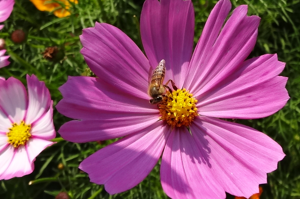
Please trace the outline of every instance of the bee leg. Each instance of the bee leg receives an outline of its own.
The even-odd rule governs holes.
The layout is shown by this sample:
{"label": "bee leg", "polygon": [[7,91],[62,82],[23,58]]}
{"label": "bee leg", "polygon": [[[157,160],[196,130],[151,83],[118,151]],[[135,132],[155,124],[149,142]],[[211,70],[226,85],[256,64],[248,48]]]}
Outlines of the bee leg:
{"label": "bee leg", "polygon": [[168,89],[171,94],[172,92],[172,91],[170,87],[166,85],[163,85],[164,87]]}
{"label": "bee leg", "polygon": [[169,79],[165,85],[166,87],[170,81],[172,85],[172,86],[175,91],[178,89],[174,82],[172,81],[174,80]]}

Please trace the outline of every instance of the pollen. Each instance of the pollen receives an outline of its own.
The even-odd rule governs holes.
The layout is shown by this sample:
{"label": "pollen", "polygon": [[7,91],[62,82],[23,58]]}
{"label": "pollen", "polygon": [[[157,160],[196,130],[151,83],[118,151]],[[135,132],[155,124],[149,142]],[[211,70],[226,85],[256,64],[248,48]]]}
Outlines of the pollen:
{"label": "pollen", "polygon": [[31,125],[26,125],[24,121],[23,121],[19,124],[13,123],[11,128],[9,128],[9,132],[7,133],[8,139],[8,143],[17,148],[22,145],[25,145],[28,140],[29,140],[31,136],[30,132],[31,128]]}
{"label": "pollen", "polygon": [[189,91],[183,88],[184,89],[180,89],[174,90],[171,94],[168,90],[167,92],[163,99],[162,103],[159,104],[159,108],[161,116],[161,118],[159,119],[166,121],[172,128],[177,127],[183,127],[181,126],[189,127],[192,122],[197,115],[198,117],[198,112],[196,106],[197,101]]}

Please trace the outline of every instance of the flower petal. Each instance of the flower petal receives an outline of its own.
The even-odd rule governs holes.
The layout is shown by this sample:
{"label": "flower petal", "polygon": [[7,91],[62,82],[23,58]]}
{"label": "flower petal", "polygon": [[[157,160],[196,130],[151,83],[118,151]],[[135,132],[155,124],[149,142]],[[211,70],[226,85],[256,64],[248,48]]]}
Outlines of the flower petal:
{"label": "flower petal", "polygon": [[288,78],[277,76],[279,77],[274,78],[259,85],[254,85],[250,87],[243,87],[241,88],[230,86],[234,89],[229,93],[219,92],[219,96],[215,98],[215,94],[212,98],[213,100],[208,101],[204,101],[203,104],[199,103],[197,107],[201,107],[199,113],[202,115],[215,117],[226,118],[250,119],[261,118],[266,117],[273,114],[279,110],[285,105],[289,98],[287,91],[285,87]]}
{"label": "flower petal", "polygon": [[40,119],[40,117],[48,111],[50,106],[51,100],[50,94],[48,88],[46,87],[44,82],[38,80],[38,78],[34,75],[31,76],[27,75],[26,78],[27,78],[28,98],[28,106],[25,121],[28,124],[34,123],[36,120]]}
{"label": "flower petal", "polygon": [[[0,68],[2,68],[10,64],[10,61],[9,63],[8,58],[11,56],[2,56],[5,54],[6,50],[0,50]],[[0,27],[0,31],[2,28],[3,27]]]}
{"label": "flower petal", "polygon": [[136,133],[157,122],[159,118],[157,114],[150,115],[144,115],[133,117],[135,116],[127,117],[122,117],[122,119],[104,115],[104,118],[101,120],[94,120],[72,121],[68,122],[62,125],[58,132],[64,139],[72,142],[81,143],[93,141],[98,141],[112,139],[125,136]]}
{"label": "flower petal", "polygon": [[[1,106],[0,109],[0,133],[7,133],[12,126],[12,124],[10,120],[9,119],[6,114],[4,114],[1,110]],[[1,87],[1,81],[0,83],[0,89]]]}
{"label": "flower petal", "polygon": [[98,184],[104,184],[107,192],[113,194],[122,192],[132,188],[142,181],[150,172],[157,162],[163,150],[168,134],[169,128],[163,127],[162,122],[158,122],[153,125],[136,134],[124,138],[98,151],[84,160],[80,165],[79,168],[88,173],[91,181]]}
{"label": "flower petal", "polygon": [[3,1],[0,1],[0,22],[2,22],[6,20],[7,20],[7,19],[10,15],[13,9],[14,3],[15,3],[14,0],[7,0]]}
{"label": "flower petal", "polygon": [[13,122],[18,123],[19,123],[24,119],[27,101],[27,95],[26,90],[24,86],[19,80],[12,77],[11,77],[4,82],[2,81],[0,85],[0,97],[1,95],[0,102],[0,108]]}
{"label": "flower petal", "polygon": [[[21,146],[16,149],[11,149],[12,146],[10,146],[9,145],[8,150],[14,150],[13,153],[13,158],[6,170],[0,174],[0,179],[4,179],[6,180],[10,179],[14,177],[21,177],[25,175],[29,174],[34,170],[33,165],[29,160],[27,152],[24,146]],[[0,157],[2,156],[1,154]]]}
{"label": "flower petal", "polygon": [[52,103],[51,101],[50,108],[47,113],[42,116],[41,117],[41,118],[34,123],[33,123],[31,127],[31,131],[32,137],[37,138],[49,140],[55,138],[56,134],[53,122],[53,112]]}
{"label": "flower petal", "polygon": [[[223,189],[212,175],[211,166],[209,163],[210,159],[208,155],[210,149],[209,149],[207,141],[201,133],[193,131],[193,136],[185,129],[176,129],[169,137],[163,154],[160,173],[161,173],[161,180],[162,186],[167,195],[172,198],[184,199],[185,198],[204,198],[206,199],[225,198],[225,193]],[[200,134],[201,138],[196,141],[194,133]]]}
{"label": "flower petal", "polygon": [[4,56],[0,57],[0,68],[2,68],[9,65],[10,63],[8,60],[9,56]]}
{"label": "flower petal", "polygon": [[0,152],[0,180],[5,179],[6,179],[6,177],[5,170],[7,169],[11,162],[14,156],[14,147],[10,145],[9,146],[5,148],[5,149]]}
{"label": "flower petal", "polygon": [[5,151],[5,148],[9,145],[8,140],[8,138],[6,134],[4,133],[0,133],[0,154],[4,149]]}
{"label": "flower petal", "polygon": [[205,46],[205,49],[201,49],[201,43],[195,49],[190,65],[190,70],[185,83],[185,88],[188,88],[195,95],[201,95],[212,88],[232,74],[248,56],[256,43],[258,24],[259,26],[260,18],[256,16],[247,16],[247,5],[243,5],[238,7],[234,10],[232,15],[226,23],[220,34],[214,42],[212,46]]}
{"label": "flower petal", "polygon": [[199,108],[200,114],[208,116],[226,118],[231,118],[250,119],[266,117],[278,111],[284,106],[289,98],[285,85],[288,78],[277,76],[283,69],[285,65],[284,63],[278,61],[277,55],[265,55],[248,60],[242,64],[240,68],[217,87],[202,95],[197,98],[199,102],[197,105]]}
{"label": "flower petal", "polygon": [[148,74],[150,67],[148,61],[142,52],[130,38],[120,30],[117,28],[108,24],[102,23],[96,23],[95,27],[84,29],[80,39],[83,45],[83,49],[81,51],[90,69],[100,78],[104,81],[118,87],[134,96],[145,99],[149,99],[147,94],[148,82]]}
{"label": "flower petal", "polygon": [[[201,60],[205,59],[206,51],[211,51],[211,49],[214,45],[215,42],[218,37],[224,23],[231,9],[231,4],[229,0],[221,0],[217,2],[217,3],[214,7],[209,16],[206,22],[204,27],[200,38],[194,51],[192,59],[195,60]],[[185,82],[184,87],[189,88],[190,85],[193,79],[192,78],[188,78]],[[191,73],[196,71],[196,67],[192,67],[194,68],[190,68],[190,74],[193,75],[193,73]],[[204,67],[203,65],[202,68]]]}
{"label": "flower petal", "polygon": [[129,116],[141,116],[147,114],[158,114],[158,110],[156,106],[151,105],[148,100],[137,98],[126,91],[123,90],[123,87],[116,87],[113,85],[102,81],[102,78],[82,77],[69,77],[67,82],[59,89],[63,96],[63,98],[56,107],[59,112],[64,115],[68,117],[78,119],[97,120],[101,120],[108,117],[111,118],[115,117],[117,118],[121,118]]}
{"label": "flower petal", "polygon": [[142,40],[145,51],[152,67],[155,68],[162,59],[165,59],[167,72],[166,73],[165,80],[173,79],[179,88],[182,86],[184,74],[187,66],[183,67],[182,66],[185,62],[189,62],[191,57],[193,48],[194,26],[194,11],[192,3],[190,0],[185,1],[183,0],[146,0],[142,8],[140,28]]}
{"label": "flower petal", "polygon": [[201,142],[198,141],[204,138],[207,140],[207,145],[210,149],[207,154],[212,176],[211,177],[222,186],[225,191],[233,195],[243,196],[248,198],[254,193],[258,193],[258,185],[267,182],[267,173],[274,171],[277,167],[277,163],[285,156],[280,145],[266,135],[256,130],[246,126],[217,119],[206,117],[201,117],[195,120],[195,125],[190,126],[196,141],[200,144],[197,145],[201,147]]}
{"label": "flower petal", "polygon": [[26,147],[26,148],[29,160],[32,164],[33,167],[33,161],[35,161],[35,158],[46,148],[56,143],[54,142],[49,141],[45,140],[36,138],[32,138],[27,142]]}

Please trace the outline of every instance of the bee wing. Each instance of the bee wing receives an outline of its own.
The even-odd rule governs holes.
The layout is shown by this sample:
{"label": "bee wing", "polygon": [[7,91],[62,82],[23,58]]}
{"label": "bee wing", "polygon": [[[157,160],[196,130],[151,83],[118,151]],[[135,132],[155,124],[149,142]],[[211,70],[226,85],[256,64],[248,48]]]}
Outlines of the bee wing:
{"label": "bee wing", "polygon": [[148,82],[150,85],[152,77],[154,69],[150,66],[149,68],[148,75]]}

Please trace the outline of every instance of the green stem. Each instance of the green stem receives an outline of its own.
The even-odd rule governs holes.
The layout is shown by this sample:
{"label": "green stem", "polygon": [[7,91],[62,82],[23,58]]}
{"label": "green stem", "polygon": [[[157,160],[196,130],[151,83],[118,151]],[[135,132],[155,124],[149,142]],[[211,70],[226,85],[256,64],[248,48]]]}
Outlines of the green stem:
{"label": "green stem", "polygon": [[48,178],[42,178],[30,181],[29,184],[29,185],[38,184],[36,183],[50,182],[57,181],[58,180],[57,177],[50,177]]}
{"label": "green stem", "polygon": [[90,197],[87,199],[94,199],[103,189],[102,185],[98,191],[97,191]]}

